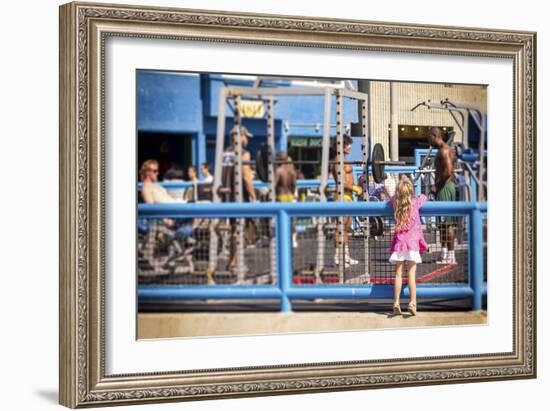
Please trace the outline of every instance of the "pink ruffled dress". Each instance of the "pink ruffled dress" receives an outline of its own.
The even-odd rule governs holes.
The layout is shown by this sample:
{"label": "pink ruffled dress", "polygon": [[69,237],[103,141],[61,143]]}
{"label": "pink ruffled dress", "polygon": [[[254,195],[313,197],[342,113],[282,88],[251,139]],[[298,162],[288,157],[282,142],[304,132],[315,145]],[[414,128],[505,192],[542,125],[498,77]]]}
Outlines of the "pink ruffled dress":
{"label": "pink ruffled dress", "polygon": [[[390,249],[391,255],[389,260],[392,264],[398,261],[414,261],[418,263],[422,262],[421,258],[419,253],[428,251],[428,246],[424,238],[419,214],[419,210],[427,199],[424,194],[414,198],[412,202],[410,214],[410,221],[406,228],[395,231]],[[393,196],[390,201],[395,208],[395,200]]]}

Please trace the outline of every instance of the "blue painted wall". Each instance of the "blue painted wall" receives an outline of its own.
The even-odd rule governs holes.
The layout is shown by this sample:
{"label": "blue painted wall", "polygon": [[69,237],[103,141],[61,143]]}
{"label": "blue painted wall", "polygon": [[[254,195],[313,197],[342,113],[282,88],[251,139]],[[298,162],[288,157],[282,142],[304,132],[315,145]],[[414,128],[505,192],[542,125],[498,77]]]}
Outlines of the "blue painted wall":
{"label": "blue painted wall", "polygon": [[[160,132],[190,135],[193,139],[193,162],[197,164],[206,161],[213,165],[213,151],[215,144],[219,89],[224,86],[251,86],[252,82],[248,80],[229,79],[213,74],[188,74],[165,72],[137,71],[137,127],[139,132]],[[324,96],[281,96],[276,98],[275,111],[275,138],[278,151],[286,151],[289,139],[293,137],[321,137],[324,109]],[[251,140],[249,149],[254,156],[260,143],[266,140],[265,120],[255,119],[244,119],[243,123],[256,136]],[[349,99],[344,99],[344,124],[357,121],[357,111],[355,102]],[[232,128],[232,112],[228,103],[226,114],[226,132]],[[333,97],[331,123],[336,124],[336,101]],[[277,87],[290,86],[289,82],[278,82]],[[357,150],[354,143],[354,152],[360,159],[360,146]],[[268,82],[261,85],[267,87],[275,85]],[[333,136],[336,128],[331,128]],[[315,124],[322,125],[316,129]]]}
{"label": "blue painted wall", "polygon": [[138,71],[137,76],[137,125],[138,131],[180,133],[197,133],[201,131],[202,106],[200,92],[200,79],[198,75],[191,75],[175,73]]}

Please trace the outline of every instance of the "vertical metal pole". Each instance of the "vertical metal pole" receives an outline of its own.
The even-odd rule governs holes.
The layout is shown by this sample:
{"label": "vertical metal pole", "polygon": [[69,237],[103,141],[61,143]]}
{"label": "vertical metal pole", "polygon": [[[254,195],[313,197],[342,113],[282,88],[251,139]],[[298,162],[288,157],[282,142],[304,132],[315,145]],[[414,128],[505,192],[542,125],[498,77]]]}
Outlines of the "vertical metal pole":
{"label": "vertical metal pole", "polygon": [[[370,148],[368,131],[370,122],[369,113],[371,108],[369,107],[367,101],[364,100],[359,102],[361,104],[362,130],[362,136],[363,140],[362,147],[362,152],[364,164],[363,165],[363,184],[362,188],[363,192],[363,201],[369,201],[368,183],[369,170],[368,172],[369,164],[369,158]],[[370,217],[365,218],[366,223],[364,237],[365,278],[370,278]]]}
{"label": "vertical metal pole", "polygon": [[[337,175],[337,189],[339,201],[345,201],[344,196],[345,192],[344,185],[344,160],[345,156],[344,149],[343,126],[343,96],[338,89],[337,95],[336,110],[337,119],[336,128],[336,151],[338,164]],[[339,259],[339,282],[344,284],[344,270],[346,258],[345,251],[344,228],[344,217],[338,217],[338,237],[337,235],[338,248],[340,252]]]}
{"label": "vertical metal pole", "polygon": [[[234,172],[235,192],[235,200],[240,203],[242,203],[244,198],[243,193],[242,154],[242,146],[240,129],[241,125],[240,106],[240,96],[234,96],[234,111],[233,115],[234,127],[239,131],[235,134],[233,134],[233,144],[235,160]],[[245,219],[239,218],[237,222],[236,238],[237,254],[237,274],[238,282],[243,283],[245,275],[244,260],[244,231]]]}
{"label": "vertical metal pole", "polygon": [[[326,189],[328,185],[328,181],[330,153],[330,124],[332,108],[331,109],[333,88],[325,87],[324,104],[323,133],[322,142],[321,174],[320,197],[322,202],[327,202]],[[324,217],[317,217],[317,243],[318,245],[315,274],[317,283],[322,283],[321,274],[324,267],[325,247],[324,225],[326,221]]]}
{"label": "vertical metal pole", "polygon": [[286,211],[280,210],[277,215],[276,233],[277,247],[278,248],[277,259],[278,285],[282,293],[281,300],[281,312],[292,312],[292,307],[291,302],[288,296],[288,292],[291,286],[292,278],[292,242],[287,240],[291,237],[292,233],[290,217]]}
{"label": "vertical metal pole", "polygon": [[324,116],[322,144],[321,185],[320,195],[323,202],[327,200],[325,190],[328,184],[330,145],[330,123],[331,117],[332,89],[327,87],[325,90],[324,101]]}
{"label": "vertical metal pole", "polygon": [[215,163],[214,175],[213,194],[213,202],[220,202],[220,199],[218,191],[221,185],[222,171],[222,165],[225,140],[226,103],[227,95],[226,88],[221,87],[219,91],[217,129],[216,140]]}
{"label": "vertical metal pole", "polygon": [[[397,83],[393,82],[390,82],[390,125],[391,129],[390,148],[390,157],[392,161],[399,161],[399,143],[398,132],[399,134],[398,125],[398,115],[399,105],[398,96]],[[370,89],[369,94],[370,96]]]}
{"label": "vertical metal pole", "polygon": [[480,126],[479,152],[480,157],[479,162],[479,178],[478,197],[478,201],[485,201],[485,188],[483,184],[484,179],[483,178],[485,170],[484,164],[485,140],[485,128],[486,128],[484,119],[482,113],[480,113],[480,122],[481,128]]}
{"label": "vertical metal pole", "polygon": [[[219,91],[218,105],[217,116],[218,114],[217,123],[216,145],[215,154],[215,162],[213,190],[213,202],[218,203],[221,201],[218,191],[221,185],[223,153],[225,142],[226,101],[227,97],[226,88],[221,87]],[[210,284],[214,283],[213,276],[217,268],[218,246],[219,237],[216,230],[219,220],[215,219],[211,221],[209,231],[210,235],[209,250],[209,263],[207,272],[208,282]]]}
{"label": "vertical metal pole", "polygon": [[276,167],[275,162],[275,152],[274,119],[274,99],[271,95],[268,100],[267,105],[267,132],[268,154],[268,184],[270,192],[270,200],[275,202],[276,198],[276,190],[275,171]]}
{"label": "vertical metal pole", "polygon": [[[269,198],[271,202],[276,202],[276,190],[275,171],[276,167],[275,162],[275,143],[274,120],[274,100],[273,96],[270,96],[267,103],[267,133],[268,155],[268,176]],[[276,241],[272,234],[269,234],[270,238],[270,247],[271,271],[273,276],[277,271],[275,258],[277,249],[276,248]],[[271,218],[270,225],[271,232],[274,232],[275,226],[275,220]],[[287,240],[291,242],[291,239]]]}
{"label": "vertical metal pole", "polygon": [[483,224],[481,212],[477,207],[470,212],[469,221],[470,227],[470,234],[469,238],[470,242],[469,247],[471,256],[470,275],[470,281],[474,294],[472,300],[472,310],[478,311],[482,309],[483,275],[484,266],[483,263]]}
{"label": "vertical metal pole", "polygon": [[465,148],[467,149],[469,146],[469,113],[466,113],[465,117],[464,115],[463,128],[464,128],[463,133],[463,140],[462,142]]}
{"label": "vertical metal pole", "polygon": [[[464,129],[464,124],[461,124],[458,119],[456,115],[452,110],[448,110],[449,113],[453,118],[457,126],[461,132],[464,137],[465,132]],[[462,119],[464,119],[464,116],[462,116]]]}
{"label": "vertical metal pole", "polygon": [[471,197],[471,201],[478,201],[478,184],[476,180],[473,176],[473,175],[469,177],[471,178],[470,179]]}

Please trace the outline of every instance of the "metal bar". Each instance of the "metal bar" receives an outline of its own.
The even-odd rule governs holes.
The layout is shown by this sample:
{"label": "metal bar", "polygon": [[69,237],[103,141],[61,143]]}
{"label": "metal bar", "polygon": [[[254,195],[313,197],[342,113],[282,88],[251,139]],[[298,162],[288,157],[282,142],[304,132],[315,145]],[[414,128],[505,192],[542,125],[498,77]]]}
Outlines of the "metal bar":
{"label": "metal bar", "polygon": [[[322,148],[321,171],[320,194],[321,202],[326,202],[327,201],[325,189],[326,189],[329,183],[328,175],[329,171],[330,149],[330,124],[332,109],[332,91],[326,87],[324,97],[323,133]],[[323,227],[326,220],[322,216],[318,218],[317,225],[317,253],[315,273],[317,283],[321,283],[321,273],[324,268],[325,238]]]}
{"label": "metal bar", "polygon": [[296,96],[317,95],[321,96],[325,94],[325,89],[336,90],[339,89],[327,86],[325,87],[287,87],[283,88],[261,87],[232,87],[228,89],[230,94],[234,96],[251,97],[260,96]]}
{"label": "metal bar", "polygon": [[[243,190],[246,188],[243,186],[243,168],[242,150],[243,150],[240,131],[241,127],[240,104],[240,96],[233,96],[234,103],[233,124],[237,131],[238,132],[233,134],[233,144],[235,163],[234,169],[235,201],[241,204],[244,200]],[[237,223],[236,233],[237,263],[237,276],[238,282],[242,283],[245,277],[244,256],[244,230],[245,220],[241,218]]]}
{"label": "metal bar", "polygon": [[482,310],[482,299],[483,273],[484,268],[483,261],[483,249],[484,245],[483,236],[483,227],[482,214],[479,209],[473,209],[470,214],[469,220],[470,226],[470,237],[469,252],[471,255],[470,280],[473,291],[472,302],[472,310]]}
{"label": "metal bar", "polygon": [[[389,202],[318,202],[284,203],[276,202],[274,203],[255,203],[253,207],[245,203],[191,203],[138,204],[138,218],[188,218],[201,217],[205,218],[270,217],[276,216],[280,211],[284,211],[291,216],[337,216],[342,215],[365,216],[393,216],[393,210]],[[468,215],[473,209],[478,209],[482,212],[486,212],[487,204],[482,202],[440,201],[427,201],[420,210],[420,216],[461,216]]]}
{"label": "metal bar", "polygon": [[453,111],[449,110],[449,113],[453,118],[458,127],[462,133],[462,134],[464,138],[464,116],[462,116],[463,125],[462,123],[461,125],[456,117],[455,113]]}
{"label": "metal bar", "polygon": [[368,116],[368,100],[361,103],[362,136],[363,140],[362,146],[363,168],[362,166],[363,183],[362,188],[364,201],[369,201],[368,184],[369,164],[370,154],[369,133],[368,135],[369,125],[370,122]]}
{"label": "metal bar", "polygon": [[368,101],[369,97],[369,94],[357,91],[355,91],[347,89],[338,89],[339,94],[343,95],[341,96],[361,101]]}
{"label": "metal bar", "polygon": [[227,96],[225,87],[221,87],[219,91],[217,129],[216,140],[215,163],[213,193],[213,199],[215,203],[220,201],[218,190],[221,185],[223,153],[225,141],[225,130],[226,108],[225,104]]}
{"label": "metal bar", "polygon": [[485,149],[485,123],[482,116],[480,116],[481,126],[480,131],[479,148],[478,146],[479,156],[479,175],[478,177],[480,182],[483,182],[479,185],[478,196],[478,201],[485,201],[485,187],[483,183],[484,179],[485,166],[485,155],[484,157]]}
{"label": "metal bar", "polygon": [[[295,286],[286,292],[291,299],[305,299],[322,298],[345,299],[380,298],[389,298],[393,297],[393,285],[384,285],[380,284],[374,285],[368,285],[359,286],[349,286],[345,285],[333,286],[311,286],[307,285]],[[417,297],[422,298],[471,298],[474,293],[471,287],[460,285],[455,286],[451,285],[417,285]],[[404,287],[403,294],[404,297],[409,297],[408,287]]]}
{"label": "metal bar", "polygon": [[[337,176],[337,185],[338,199],[341,203],[345,201],[344,166],[345,155],[344,148],[343,123],[343,98],[341,92],[339,91],[336,97],[337,132],[336,137],[336,154],[338,163]],[[344,270],[346,258],[345,251],[344,219],[342,217],[338,217],[338,229],[337,242],[336,246],[340,248],[336,250],[339,255],[338,267],[339,277],[339,283],[344,283]]]}
{"label": "metal bar", "polygon": [[[362,147],[362,154],[364,163],[363,166],[363,178],[362,191],[363,201],[368,202],[369,200],[368,182],[369,168],[369,156],[370,151],[369,136],[368,132],[370,123],[369,112],[370,114],[369,99],[361,102],[361,112],[362,136],[363,140]],[[364,274],[368,277],[370,277],[370,221],[367,217],[364,238],[364,256],[366,265]],[[370,93],[370,81],[369,83],[369,95]]]}
{"label": "metal bar", "polygon": [[404,161],[393,161],[389,160],[391,161],[378,161],[373,163],[377,164],[390,165],[398,166],[402,165],[406,165],[406,162]]}
{"label": "metal bar", "polygon": [[[303,285],[290,287],[284,292],[276,286],[192,286],[168,285],[159,286],[143,285],[138,287],[138,297],[140,301],[196,299],[279,299],[286,298],[290,306],[291,300],[302,299],[328,298],[336,299],[392,298],[393,294],[393,285],[387,284],[371,284],[360,286],[339,285],[335,286],[320,285],[315,286]],[[474,292],[471,287],[462,285],[417,285],[417,298],[473,298]],[[408,287],[404,287],[403,294],[405,298],[409,297]],[[481,286],[486,296],[486,282]]]}
{"label": "metal bar", "polygon": [[[218,204],[221,200],[218,193],[221,186],[223,153],[224,149],[225,139],[226,103],[227,98],[226,89],[222,86],[219,91],[218,104],[218,113],[216,137],[215,166],[214,172],[213,195],[213,201]],[[212,276],[216,269],[218,260],[218,249],[219,239],[215,228],[219,221],[215,220],[210,223],[209,231],[210,235],[209,248],[209,260],[207,274],[210,282],[213,283],[213,276]]]}
{"label": "metal bar", "polygon": [[462,143],[464,146],[464,148],[468,149],[469,147],[469,116],[466,116],[464,122],[464,126],[463,139]]}
{"label": "metal bar", "polygon": [[[454,108],[451,102],[446,102],[442,101],[441,103],[435,103],[427,102],[429,103],[423,102],[418,104],[410,110],[413,111],[420,106],[423,106],[436,109],[447,110],[459,128],[460,128],[464,136],[464,130],[463,125],[465,121],[464,118],[464,109],[455,107]],[[462,119],[462,125],[457,119],[453,112],[457,112],[461,115]],[[449,108],[449,103],[451,105]]]}
{"label": "metal bar", "polygon": [[[158,183],[168,191],[175,190],[179,190],[193,187],[195,185],[200,186],[202,185],[207,186],[213,183],[202,182],[200,181],[194,183],[187,181],[167,181]],[[414,166],[409,166],[389,165],[385,167],[385,173],[404,173],[413,174],[417,172],[417,168]],[[320,188],[322,183],[320,180],[308,179],[301,179],[296,181],[297,188]],[[253,185],[255,189],[265,188],[269,188],[267,183],[260,180],[254,180]],[[334,179],[327,179],[327,185],[328,187],[336,185]],[[137,190],[141,191],[143,185],[140,181],[137,185]],[[214,194],[214,190],[212,189],[212,193]],[[355,173],[358,170],[354,170]]]}
{"label": "metal bar", "polygon": [[[314,122],[310,123],[300,122],[287,122],[285,123],[289,126],[287,127],[306,128],[311,128],[320,129],[321,124],[319,123]],[[329,96],[333,94],[332,93],[330,89],[327,89],[327,94],[328,92]],[[336,127],[336,124],[329,124],[329,127],[334,128]]]}
{"label": "metal bar", "polygon": [[277,255],[277,262],[278,284],[281,291],[281,312],[291,312],[292,310],[291,302],[288,295],[288,291],[291,287],[292,281],[292,243],[290,239],[292,235],[291,220],[290,216],[285,211],[281,210],[277,214],[276,234],[278,254]]}
{"label": "metal bar", "polygon": [[[267,101],[267,119],[266,123],[267,127],[268,161],[268,176],[269,198],[271,202],[276,202],[276,190],[275,167],[274,163],[275,157],[275,149],[274,112],[274,98],[270,97]],[[271,272],[273,276],[277,272],[276,253],[276,238],[270,234],[270,254]],[[275,223],[272,218],[269,224],[271,232],[275,232]]]}
{"label": "metal bar", "polygon": [[138,287],[138,299],[143,300],[170,299],[176,300],[181,299],[245,299],[280,299],[282,294],[278,286],[197,286],[165,285],[161,286],[143,285]]}
{"label": "metal bar", "polygon": [[[479,130],[483,129],[482,128],[482,126],[481,122],[483,121],[482,118],[482,113],[478,110],[466,109],[473,119]],[[480,120],[478,120],[471,112],[473,111],[479,116]]]}
{"label": "metal bar", "polygon": [[326,88],[324,96],[324,114],[322,150],[321,173],[321,201],[326,201],[326,196],[323,190],[326,188],[328,181],[330,145],[330,123],[332,98],[332,94],[330,90]]}
{"label": "metal bar", "polygon": [[269,97],[267,104],[267,133],[268,155],[268,181],[270,192],[270,201],[276,201],[275,172],[275,147],[274,124],[274,101],[273,97]]}

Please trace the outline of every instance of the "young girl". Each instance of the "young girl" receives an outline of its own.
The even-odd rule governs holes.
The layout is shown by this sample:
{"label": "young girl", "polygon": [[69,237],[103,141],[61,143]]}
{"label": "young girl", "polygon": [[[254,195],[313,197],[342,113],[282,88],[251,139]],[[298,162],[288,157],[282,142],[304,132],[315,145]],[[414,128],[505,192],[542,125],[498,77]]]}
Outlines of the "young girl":
{"label": "young girl", "polygon": [[409,178],[402,178],[398,183],[396,189],[395,196],[391,197],[391,202],[394,209],[395,227],[395,231],[390,250],[392,252],[389,261],[396,264],[396,274],[394,290],[394,300],[393,311],[394,315],[401,315],[401,310],[399,300],[402,287],[402,276],[405,264],[407,265],[408,273],[408,283],[410,294],[410,302],[408,306],[408,310],[412,315],[416,315],[416,264],[422,262],[419,252],[427,251],[428,247],[424,239],[419,214],[419,209],[427,199],[425,195],[414,197],[414,187]]}

